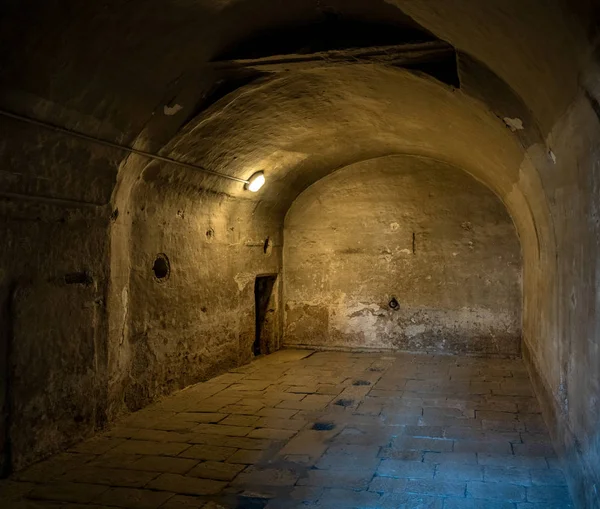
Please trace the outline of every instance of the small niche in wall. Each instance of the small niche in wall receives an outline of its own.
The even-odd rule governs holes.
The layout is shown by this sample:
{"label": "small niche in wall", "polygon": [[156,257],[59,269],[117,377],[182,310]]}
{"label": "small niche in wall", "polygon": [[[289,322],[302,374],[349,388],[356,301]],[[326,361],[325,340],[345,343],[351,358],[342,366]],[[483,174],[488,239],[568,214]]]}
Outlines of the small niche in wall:
{"label": "small niche in wall", "polygon": [[93,278],[91,274],[87,271],[83,271],[79,272],[69,273],[64,275],[64,280],[65,284],[70,285],[80,285],[89,286],[93,284]]}
{"label": "small niche in wall", "polygon": [[165,281],[169,278],[170,272],[170,263],[168,257],[163,253],[159,253],[154,261],[153,265],[152,270],[157,281],[161,282]]}
{"label": "small niche in wall", "polygon": [[267,237],[263,245],[263,250],[264,254],[268,256],[271,254],[272,250],[272,242],[270,239],[270,237]]}

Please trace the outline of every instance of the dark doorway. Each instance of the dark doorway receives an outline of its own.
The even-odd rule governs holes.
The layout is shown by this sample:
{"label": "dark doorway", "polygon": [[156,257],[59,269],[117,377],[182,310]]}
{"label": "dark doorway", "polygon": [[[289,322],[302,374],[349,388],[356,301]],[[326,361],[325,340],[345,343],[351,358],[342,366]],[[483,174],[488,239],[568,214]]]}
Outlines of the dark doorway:
{"label": "dark doorway", "polygon": [[253,351],[254,355],[266,354],[270,353],[272,339],[274,335],[274,325],[275,297],[273,294],[273,289],[278,275],[267,275],[265,276],[257,276],[255,282],[255,340],[253,346]]}

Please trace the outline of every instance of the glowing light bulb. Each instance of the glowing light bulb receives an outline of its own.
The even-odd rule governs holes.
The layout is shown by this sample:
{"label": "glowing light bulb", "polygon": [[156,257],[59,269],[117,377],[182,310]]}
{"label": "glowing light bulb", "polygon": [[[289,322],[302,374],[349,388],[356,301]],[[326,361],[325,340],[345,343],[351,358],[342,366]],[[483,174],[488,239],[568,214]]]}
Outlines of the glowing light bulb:
{"label": "glowing light bulb", "polygon": [[246,188],[252,192],[256,192],[261,189],[265,182],[264,172],[260,171],[253,174],[249,179],[247,185],[246,183]]}

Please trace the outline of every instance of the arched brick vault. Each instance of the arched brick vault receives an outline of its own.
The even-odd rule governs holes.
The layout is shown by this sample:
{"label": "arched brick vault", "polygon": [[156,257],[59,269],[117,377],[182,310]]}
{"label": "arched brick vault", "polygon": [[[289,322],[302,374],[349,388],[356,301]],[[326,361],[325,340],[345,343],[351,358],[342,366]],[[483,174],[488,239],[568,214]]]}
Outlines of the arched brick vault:
{"label": "arched brick vault", "polygon": [[[107,224],[112,211],[120,212],[110,225],[110,249],[101,242],[104,223],[89,250],[96,253],[100,289],[107,288],[108,369],[102,369],[102,349],[97,353],[99,387],[107,378],[108,394],[100,396],[95,419],[77,431],[81,436],[100,424],[103,411],[111,418],[126,407],[135,408],[172,389],[208,373],[184,373],[173,383],[151,389],[140,366],[138,380],[125,375],[140,358],[138,337],[145,332],[144,317],[136,315],[136,299],[152,298],[139,276],[158,244],[174,240],[163,233],[160,242],[144,244],[160,218],[151,209],[159,202],[165,217],[186,213],[186,231],[204,232],[213,227],[220,265],[229,267],[222,276],[223,302],[246,286],[234,277],[245,270],[236,263],[246,255],[241,246],[269,237],[280,243],[282,218],[294,198],[310,184],[334,170],[358,161],[395,154],[412,154],[439,159],[473,175],[500,196],[514,220],[522,244],[524,264],[524,339],[529,360],[558,443],[569,461],[574,492],[582,500],[593,500],[593,485],[599,477],[600,326],[598,296],[600,157],[598,38],[594,22],[594,2],[454,1],[450,8],[445,0],[372,2],[246,1],[208,2],[117,4],[102,9],[91,2],[58,10],[52,2],[8,3],[2,27],[2,106],[62,126],[153,151],[245,178],[258,168],[267,171],[268,183],[258,195],[249,195],[240,184],[120,155],[1,121],[6,134],[1,156],[10,163],[26,152],[34,162],[19,171],[53,177],[47,181],[5,181],[7,190],[106,204],[97,213]],[[199,113],[216,77],[210,59],[262,29],[315,20],[326,10],[349,13],[358,18],[408,20],[456,49],[460,88],[454,89],[423,74],[375,64],[323,67],[264,76],[234,91]],[[279,250],[267,259],[249,259],[250,271],[277,270]],[[44,261],[33,269],[10,260],[4,273],[45,272]],[[503,122],[504,117],[521,119],[524,129],[511,132]],[[249,312],[248,305],[236,301],[232,320]],[[42,251],[58,241],[35,239]],[[182,106],[181,112],[169,116],[163,107]],[[66,440],[58,438],[47,450],[63,446]],[[9,251],[7,259],[23,257],[23,253]],[[160,380],[172,380],[173,373],[162,373]],[[4,300],[9,286],[2,280]]]}

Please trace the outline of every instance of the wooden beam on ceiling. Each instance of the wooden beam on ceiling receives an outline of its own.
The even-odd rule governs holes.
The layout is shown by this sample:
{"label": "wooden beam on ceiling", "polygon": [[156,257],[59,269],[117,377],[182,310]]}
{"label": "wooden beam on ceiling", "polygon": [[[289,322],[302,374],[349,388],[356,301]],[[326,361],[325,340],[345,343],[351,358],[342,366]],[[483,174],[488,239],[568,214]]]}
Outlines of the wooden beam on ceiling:
{"label": "wooden beam on ceiling", "polygon": [[214,70],[254,69],[266,72],[282,72],[335,65],[375,64],[399,66],[443,60],[454,55],[454,48],[449,44],[442,41],[431,41],[422,43],[354,48],[302,54],[295,54],[277,55],[252,59],[221,60],[210,63]]}

